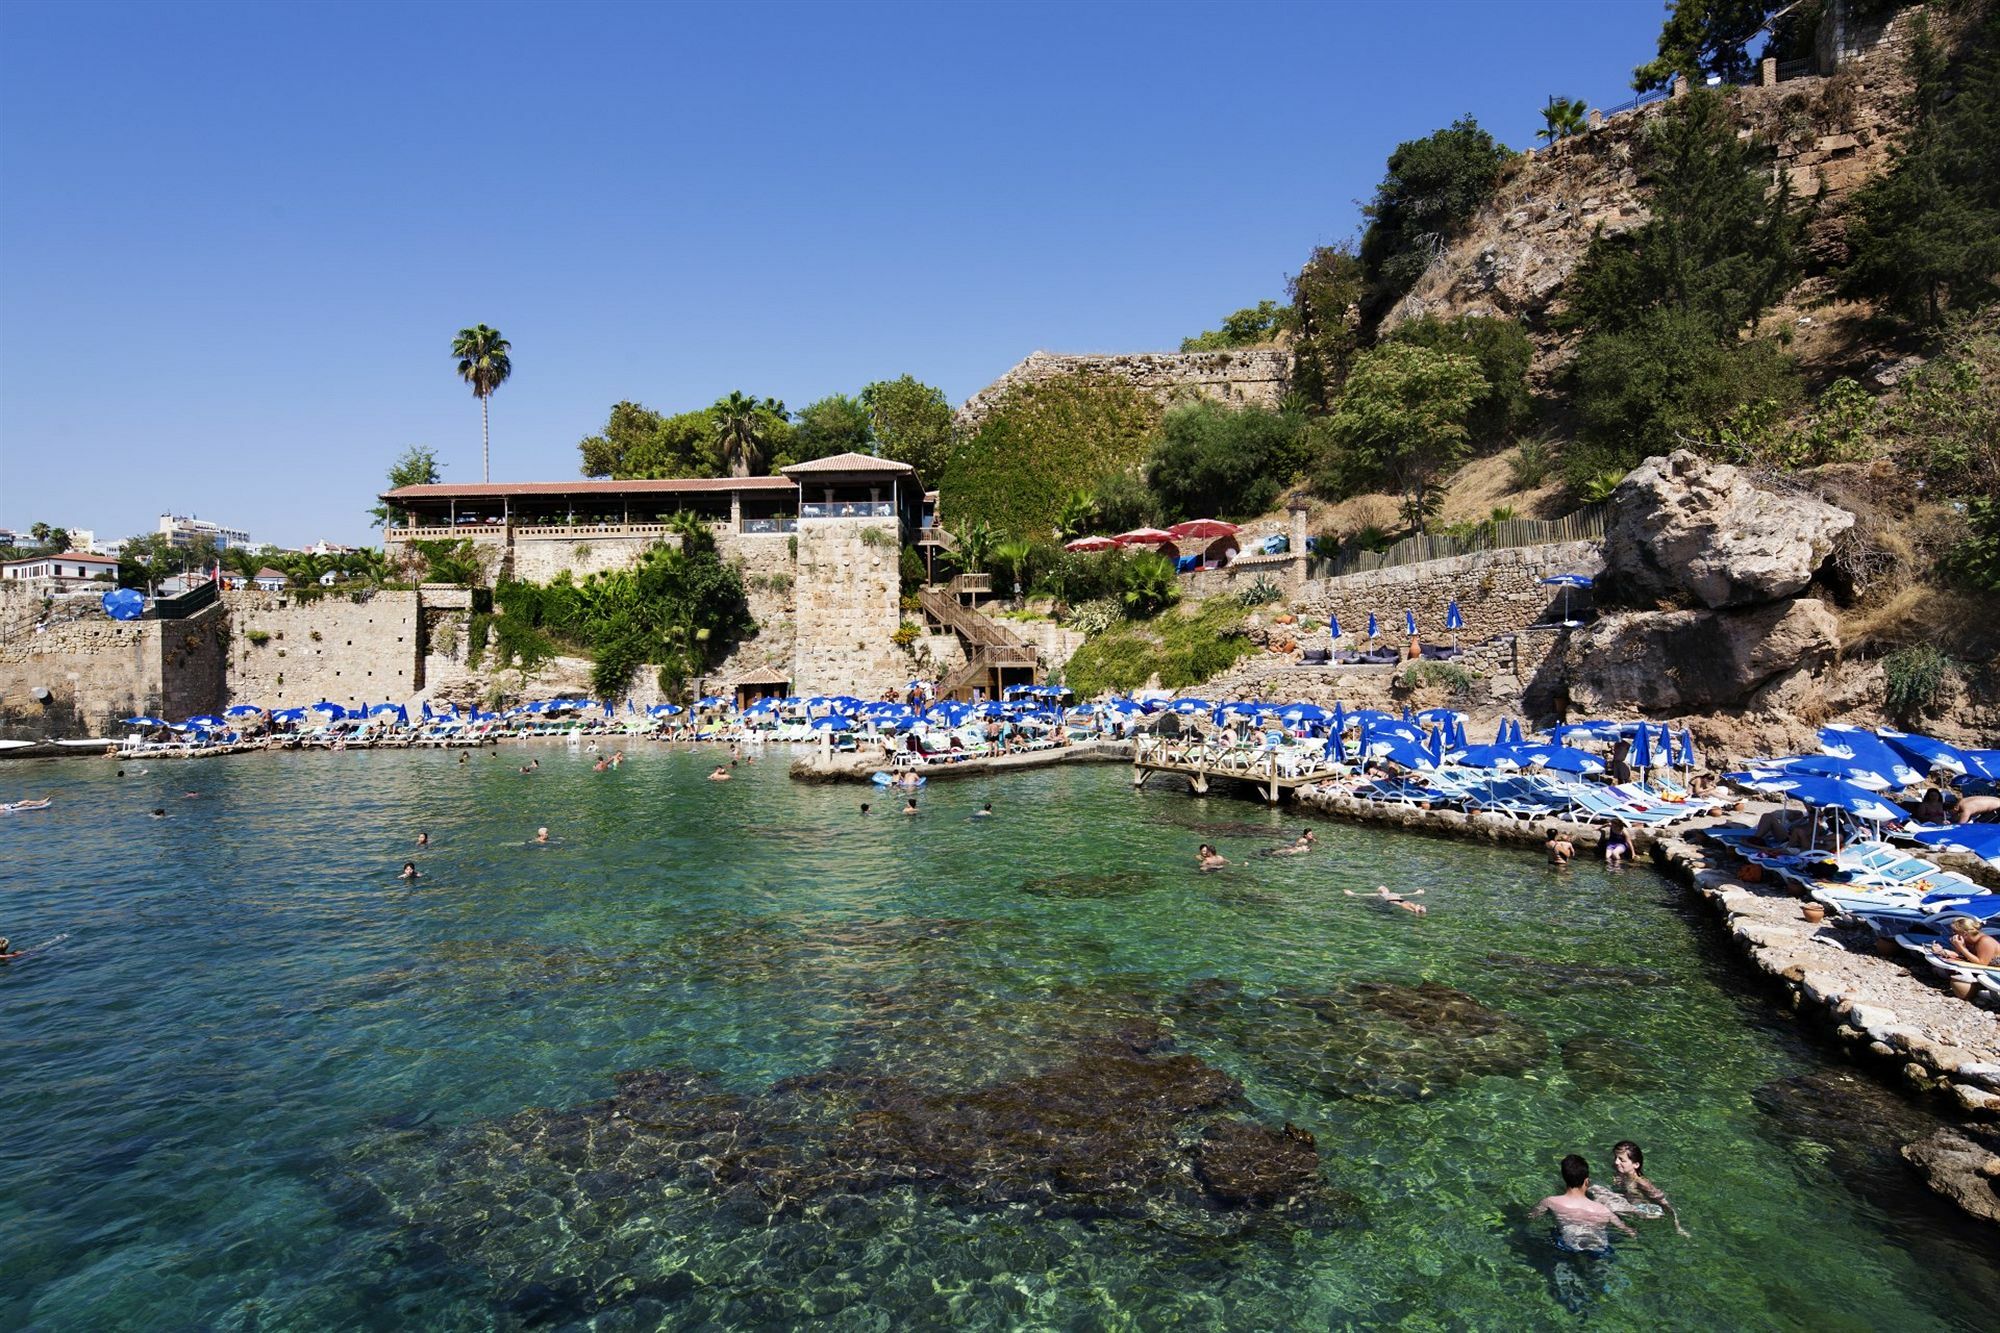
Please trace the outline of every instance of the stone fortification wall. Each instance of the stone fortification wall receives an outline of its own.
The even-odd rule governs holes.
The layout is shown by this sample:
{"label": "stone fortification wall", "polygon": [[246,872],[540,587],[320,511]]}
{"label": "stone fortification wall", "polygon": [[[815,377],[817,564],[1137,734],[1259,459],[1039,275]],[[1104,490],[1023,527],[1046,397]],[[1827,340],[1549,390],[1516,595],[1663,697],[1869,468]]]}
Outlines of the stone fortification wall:
{"label": "stone fortification wall", "polygon": [[1104,375],[1125,380],[1163,404],[1182,396],[1199,397],[1235,406],[1276,407],[1288,388],[1292,365],[1292,353],[1278,347],[1207,352],[1067,355],[1036,351],[967,401],[957,413],[957,425],[964,430],[976,429],[1006,392],[1015,387],[1083,373]]}
{"label": "stone fortification wall", "polygon": [[[1502,549],[1305,582],[1291,600],[1292,608],[1323,621],[1330,614],[1338,616],[1347,644],[1364,636],[1368,614],[1374,612],[1384,641],[1400,647],[1407,643],[1404,610],[1415,611],[1421,641],[1434,644],[1451,640],[1444,623],[1448,601],[1457,600],[1465,624],[1458,636],[1462,644],[1519,631],[1530,625],[1561,619],[1562,590],[1540,585],[1539,579],[1563,572],[1596,576],[1604,565],[1597,543],[1579,542]],[[1585,604],[1573,593],[1572,607]]]}
{"label": "stone fortification wall", "polygon": [[517,580],[546,584],[565,571],[577,582],[594,573],[605,573],[632,568],[654,544],[679,545],[678,535],[600,536],[567,535],[559,537],[535,536],[530,530],[516,530],[511,549],[511,576]]}
{"label": "stone fortification wall", "polygon": [[[1604,119],[1593,129],[1522,156],[1485,206],[1384,321],[1385,329],[1424,314],[1489,316],[1523,320],[1537,344],[1536,372],[1545,375],[1567,359],[1571,344],[1550,328],[1550,317],[1561,311],[1561,290],[1599,229],[1612,235],[1637,227],[1649,219],[1634,163],[1634,151],[1651,123],[1669,111],[1664,99]],[[1774,171],[1789,178],[1795,198],[1807,207],[1808,279],[1793,299],[1804,301],[1824,294],[1825,279],[1809,276],[1846,257],[1844,220],[1837,215],[1849,194],[1888,167],[1909,89],[1906,61],[1918,9],[1899,10],[1874,43],[1843,63],[1837,73],[1727,90],[1740,123],[1775,149]]]}
{"label": "stone fortification wall", "polygon": [[[8,587],[0,611],[10,629],[0,644],[0,733],[14,740],[123,734],[119,719],[149,713],[176,719],[222,706],[227,613],[216,604],[182,620],[122,622],[105,617],[95,597],[61,601],[42,618],[39,588]],[[37,687],[49,693],[46,702],[33,697]]]}
{"label": "stone fortification wall", "polygon": [[[302,603],[289,593],[224,592],[223,603],[229,610],[228,687],[230,701],[275,706],[308,703],[323,699],[342,704],[408,700],[422,685],[419,595],[416,591],[378,591],[359,604],[341,591]],[[253,631],[270,636],[261,645],[250,638]]]}
{"label": "stone fortification wall", "polygon": [[880,521],[849,519],[802,520],[799,524],[796,629],[793,686],[794,694],[850,692],[866,699],[907,683],[908,656],[891,640],[900,625],[900,549],[894,525]]}

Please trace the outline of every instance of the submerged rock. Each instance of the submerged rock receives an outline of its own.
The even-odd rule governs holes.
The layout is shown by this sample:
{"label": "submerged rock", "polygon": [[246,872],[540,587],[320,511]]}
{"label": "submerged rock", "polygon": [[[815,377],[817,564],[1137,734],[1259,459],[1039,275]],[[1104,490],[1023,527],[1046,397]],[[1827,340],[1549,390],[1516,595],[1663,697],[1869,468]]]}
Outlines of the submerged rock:
{"label": "submerged rock", "polygon": [[1196,1171],[1205,1188],[1225,1205],[1270,1207],[1288,1200],[1317,1180],[1320,1168],[1314,1136],[1288,1123],[1278,1129],[1236,1119],[1210,1124],[1196,1153]]}
{"label": "submerged rock", "polygon": [[2000,1223],[2000,1138],[1978,1130],[1945,1128],[1903,1148],[1901,1156],[1916,1169],[1933,1190],[1952,1200],[1972,1216],[1991,1223]]}
{"label": "submerged rock", "polygon": [[1421,1100],[1483,1074],[1516,1075],[1545,1061],[1549,1047],[1542,1033],[1519,1020],[1485,1006],[1466,993],[1430,981],[1414,986],[1383,982],[1360,982],[1330,993],[1279,991],[1265,997],[1250,996],[1236,983],[1211,979],[1192,984],[1179,998],[1172,1012],[1192,1038],[1229,1041],[1288,1081],[1331,1095],[1392,1100]]}
{"label": "submerged rock", "polygon": [[1600,1034],[1583,1034],[1564,1041],[1561,1047],[1561,1063],[1579,1085],[1588,1088],[1631,1088],[1657,1082],[1657,1072],[1648,1053],[1638,1044],[1619,1037]]}

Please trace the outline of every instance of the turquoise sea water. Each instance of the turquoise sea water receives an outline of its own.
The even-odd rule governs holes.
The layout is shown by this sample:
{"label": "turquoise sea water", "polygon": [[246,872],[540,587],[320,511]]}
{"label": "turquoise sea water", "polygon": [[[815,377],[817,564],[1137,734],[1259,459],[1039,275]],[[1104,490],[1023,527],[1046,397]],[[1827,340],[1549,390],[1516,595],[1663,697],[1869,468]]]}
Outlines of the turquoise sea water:
{"label": "turquoise sea water", "polygon": [[[1297,860],[1254,856],[1300,824],[1242,801],[1128,790],[1124,768],[1090,767],[926,788],[914,819],[876,791],[790,784],[778,751],[726,784],[703,780],[717,756],[642,747],[615,773],[557,746],[474,753],[277,754],[202,763],[51,763],[0,767],[0,799],[55,792],[54,810],[0,821],[0,929],[21,947],[69,931],[60,948],[0,972],[0,1328],[653,1327],[1515,1328],[1583,1322],[1614,1327],[1989,1328],[2000,1279],[1991,1238],[1917,1190],[1892,1155],[1922,1116],[1823,1063],[1747,988],[1706,922],[1650,871],[1549,870],[1526,853],[1319,823],[1324,849]],[[1606,1263],[1568,1260],[1525,1215],[1571,1150],[1608,1172],[1611,1143],[1634,1137],[1693,1234],[1650,1221]],[[1217,1200],[1201,1146],[1225,1120],[1274,1143],[1287,1122],[1312,1134],[1324,1183],[1283,1207]],[[610,1113],[615,1073],[647,1070],[683,1091]],[[1343,897],[1379,883],[1427,888],[1423,921]],[[1214,876],[1190,870],[1203,838],[1235,861]],[[633,1121],[672,1151],[631,1148]]]}

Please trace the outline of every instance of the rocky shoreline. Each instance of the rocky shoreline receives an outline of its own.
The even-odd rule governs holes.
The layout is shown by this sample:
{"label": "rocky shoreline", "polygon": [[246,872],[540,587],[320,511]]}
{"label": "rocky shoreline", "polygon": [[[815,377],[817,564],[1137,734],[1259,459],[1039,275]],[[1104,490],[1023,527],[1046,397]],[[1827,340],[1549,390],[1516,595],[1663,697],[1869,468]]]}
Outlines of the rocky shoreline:
{"label": "rocky shoreline", "polygon": [[[1745,817],[1692,821],[1670,832],[1634,831],[1636,850],[1719,912],[1727,936],[1745,959],[1779,987],[1785,1006],[1832,1040],[1844,1056],[1959,1122],[1901,1148],[1903,1157],[1934,1191],[1952,1200],[1972,1216],[2000,1224],[2000,1013],[1926,983],[1899,960],[1876,955],[1869,932],[1832,919],[1816,924],[1805,921],[1798,899],[1767,883],[1745,884],[1734,875],[1733,858],[1695,839],[1702,828]],[[1601,827],[1560,820],[1527,821],[1455,810],[1383,806],[1337,793],[1307,790],[1297,796],[1300,807],[1334,817],[1413,831],[1539,846],[1545,829],[1556,826],[1587,849],[1602,839]]]}
{"label": "rocky shoreline", "polygon": [[[1131,742],[1106,740],[1080,743],[1056,748],[968,759],[956,763],[929,765],[917,771],[928,781],[962,779],[1076,763],[1131,762],[1133,751]],[[793,761],[789,770],[792,780],[807,782],[872,782],[873,774],[888,767],[879,753],[873,751],[823,754],[816,750]]]}

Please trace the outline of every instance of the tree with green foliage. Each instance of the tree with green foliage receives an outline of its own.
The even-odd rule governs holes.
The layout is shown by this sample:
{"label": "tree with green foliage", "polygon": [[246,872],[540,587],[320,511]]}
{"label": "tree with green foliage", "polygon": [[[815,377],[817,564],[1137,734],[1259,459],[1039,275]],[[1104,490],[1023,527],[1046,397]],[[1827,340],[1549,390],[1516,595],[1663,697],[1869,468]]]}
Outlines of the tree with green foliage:
{"label": "tree with green foliage", "polygon": [[1159,499],[1138,472],[1128,469],[1114,473],[1100,480],[1095,493],[1097,527],[1104,533],[1112,534],[1160,524],[1163,517]]}
{"label": "tree with green foliage", "polygon": [[859,398],[838,394],[833,394],[809,404],[799,412],[783,455],[774,460],[774,468],[828,457],[847,452],[869,453],[873,442],[871,415]]}
{"label": "tree with green foliage", "polygon": [[1283,488],[1299,476],[1306,462],[1301,446],[1304,422],[1297,414],[1255,408],[1231,409],[1212,402],[1202,401],[1168,410],[1145,467],[1146,484],[1159,499],[1163,516],[1170,522],[1195,517],[1243,518],[1268,511]]}
{"label": "tree with green foliage", "polygon": [[1956,69],[1947,68],[1921,14],[1917,16],[1909,60],[1913,83],[1912,124],[1891,170],[1858,191],[1851,205],[1847,234],[1852,257],[1842,280],[1848,293],[1878,300],[1889,312],[1929,329],[1940,328],[1950,307],[1971,308],[1995,298],[2000,266],[2000,5],[1989,4],[1968,37],[1964,58]]}
{"label": "tree with green foliage", "polygon": [[1095,491],[1103,503],[1105,481],[1140,464],[1162,412],[1151,398],[1123,379],[1084,371],[1011,387],[998,399],[972,440],[953,454],[940,484],[942,508],[958,522],[978,518],[1011,535],[1045,536],[1054,532],[1065,497],[1079,488]]}
{"label": "tree with green foliage", "polygon": [[[412,445],[391,466],[387,475],[388,489],[395,490],[410,486],[438,484],[441,480],[441,465],[434,450],[427,447]],[[385,527],[402,517],[402,511],[385,504],[369,509],[374,527]]]}
{"label": "tree with green foliage", "polygon": [[1480,127],[1470,114],[1427,137],[1401,143],[1389,156],[1386,174],[1364,212],[1369,220],[1359,253],[1368,285],[1363,307],[1364,322],[1370,329],[1411,287],[1494,190],[1514,154]]}
{"label": "tree with green foliage", "polygon": [[1718,337],[1731,337],[1752,324],[1786,291],[1796,272],[1796,245],[1800,220],[1793,209],[1787,176],[1767,195],[1769,153],[1763,146],[1739,138],[1727,98],[1711,89],[1693,93],[1651,124],[1638,149],[1637,168],[1652,216],[1643,226],[1615,236],[1597,235],[1570,281],[1567,326],[1611,332],[1641,323],[1652,310],[1664,306],[1696,316]]}
{"label": "tree with green foliage", "polygon": [[1290,318],[1288,310],[1275,301],[1266,299],[1255,306],[1237,310],[1224,318],[1220,329],[1206,331],[1194,337],[1182,339],[1181,352],[1197,352],[1261,346],[1271,343]]}
{"label": "tree with green foliage", "polygon": [[1390,335],[1393,340],[1468,356],[1478,362],[1486,388],[1474,405],[1467,423],[1474,447],[1498,446],[1530,420],[1534,405],[1526,380],[1534,355],[1533,343],[1517,320],[1469,315],[1447,319],[1427,315],[1399,324]]}
{"label": "tree with green foliage", "polygon": [[1350,246],[1344,245],[1316,247],[1306,264],[1288,283],[1291,306],[1289,321],[1293,334],[1294,367],[1291,390],[1310,412],[1330,411],[1361,341],[1361,307],[1368,286],[1363,265]]}
{"label": "tree with green foliage", "polygon": [[981,519],[973,518],[962,523],[953,534],[954,543],[947,554],[949,560],[964,573],[985,573],[999,539],[990,525]]}
{"label": "tree with green foliage", "polygon": [[1545,122],[1544,128],[1537,132],[1536,137],[1550,144],[1581,133],[1586,126],[1587,104],[1581,99],[1564,98],[1551,94],[1541,112]]}
{"label": "tree with green foliage", "polygon": [[1669,15],[1658,38],[1656,59],[1634,69],[1632,87],[1642,92],[1666,86],[1677,74],[1697,83],[1710,72],[1731,83],[1747,82],[1753,68],[1747,49],[1775,11],[1793,7],[1790,3],[1770,3],[1766,0],[1672,0]]}
{"label": "tree with green foliage", "polygon": [[30,525],[29,533],[35,545],[30,554],[41,555],[67,553],[71,539],[66,528],[52,526],[44,522],[36,521]]}
{"label": "tree with green foliage", "polygon": [[1440,498],[1435,489],[1444,471],[1467,453],[1471,436],[1466,421],[1487,387],[1478,363],[1472,356],[1391,340],[1358,357],[1338,405],[1324,425],[1325,448],[1316,477],[1320,490],[1339,497],[1369,484],[1390,484],[1403,496],[1404,521],[1419,527],[1433,513]]}
{"label": "tree with green foliage", "polygon": [[871,433],[883,456],[913,466],[924,486],[937,487],[944,476],[953,441],[953,410],[942,391],[905,374],[896,380],[872,382],[863,388],[860,398],[870,417]]}
{"label": "tree with green foliage", "polygon": [[457,373],[480,401],[482,416],[482,481],[490,481],[490,434],[489,401],[492,394],[511,376],[511,344],[496,330],[482,323],[459,331],[453,342],[451,352],[457,360]]}
{"label": "tree with green foliage", "polygon": [[714,417],[708,411],[693,411],[666,416],[629,400],[614,404],[603,432],[579,441],[584,476],[624,479],[651,479],[718,476],[722,470]]}
{"label": "tree with green foliage", "polygon": [[787,420],[784,404],[773,399],[758,400],[737,390],[708,408],[715,430],[715,442],[721,459],[732,477],[745,477],[764,471],[772,450],[772,444]]}
{"label": "tree with green foliage", "polygon": [[1643,457],[1710,440],[1717,428],[1747,404],[1772,403],[1780,415],[1799,400],[1799,378],[1777,346],[1769,340],[1718,339],[1709,320],[1697,311],[1663,306],[1645,312],[1637,322],[1584,339],[1572,368],[1575,404],[1582,443],[1564,454],[1564,473],[1574,490],[1584,491],[1592,480],[1626,471]]}

